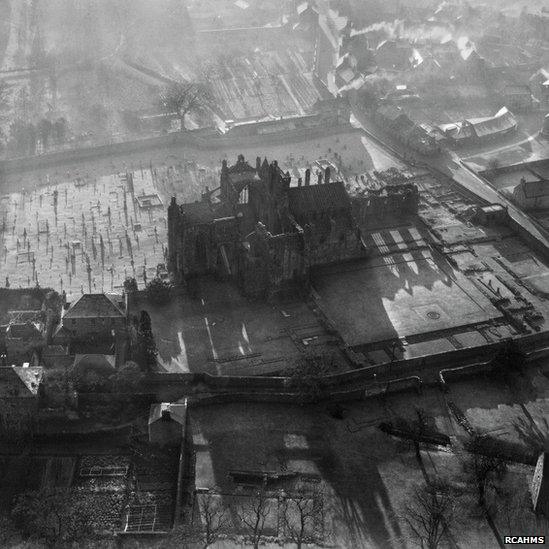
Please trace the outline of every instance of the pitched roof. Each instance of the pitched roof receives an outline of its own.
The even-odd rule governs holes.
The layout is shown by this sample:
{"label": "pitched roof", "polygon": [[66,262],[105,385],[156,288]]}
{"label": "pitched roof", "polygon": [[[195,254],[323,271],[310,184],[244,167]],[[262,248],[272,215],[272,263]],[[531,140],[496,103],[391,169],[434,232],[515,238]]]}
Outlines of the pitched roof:
{"label": "pitched roof", "polygon": [[36,338],[41,336],[40,332],[36,325],[30,322],[24,323],[9,323],[7,330],[7,334],[10,338],[21,339],[31,339]]}
{"label": "pitched roof", "polygon": [[75,354],[74,359],[73,368],[85,367],[86,368],[99,368],[105,370],[115,369],[116,360],[114,355],[98,354]]}
{"label": "pitched roof", "polygon": [[384,118],[393,122],[397,121],[401,117],[406,117],[406,115],[400,107],[392,105],[386,105],[379,107],[377,111],[378,115]]}
{"label": "pitched roof", "polygon": [[503,107],[495,116],[484,119],[469,119],[468,122],[471,123],[477,136],[482,137],[510,130],[517,125],[517,123],[512,113],[507,108]]}
{"label": "pitched roof", "polygon": [[185,217],[186,221],[190,224],[204,224],[211,223],[217,216],[215,209],[209,201],[198,201],[181,205],[181,210]]}
{"label": "pitched roof", "polygon": [[186,421],[187,405],[186,399],[182,402],[176,403],[156,403],[151,405],[149,420],[149,425],[165,417],[181,424],[181,425],[185,425]]}
{"label": "pitched roof", "polygon": [[8,397],[31,398],[36,396],[43,377],[43,367],[20,367],[12,366],[10,367],[0,367],[0,394],[3,398]]}
{"label": "pitched roof", "polygon": [[117,318],[124,317],[124,314],[115,303],[114,303],[104,294],[83,294],[78,300],[74,302],[66,312],[63,318]]}
{"label": "pitched roof", "polygon": [[549,182],[545,181],[525,181],[520,184],[520,187],[524,190],[524,195],[528,198],[534,198],[538,197],[549,196]]}
{"label": "pitched roof", "polygon": [[326,184],[295,187],[291,187],[288,191],[289,210],[296,217],[309,213],[313,213],[326,212],[335,209],[350,208],[350,201],[346,190],[342,182],[335,182]]}

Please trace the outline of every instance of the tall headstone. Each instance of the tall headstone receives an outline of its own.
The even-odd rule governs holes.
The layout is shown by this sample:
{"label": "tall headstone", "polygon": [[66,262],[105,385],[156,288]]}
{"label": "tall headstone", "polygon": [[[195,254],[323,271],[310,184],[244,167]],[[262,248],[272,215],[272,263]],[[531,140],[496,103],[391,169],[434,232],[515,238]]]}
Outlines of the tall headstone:
{"label": "tall headstone", "polygon": [[535,512],[544,516],[549,517],[549,453],[543,452],[538,458],[531,486],[532,501]]}

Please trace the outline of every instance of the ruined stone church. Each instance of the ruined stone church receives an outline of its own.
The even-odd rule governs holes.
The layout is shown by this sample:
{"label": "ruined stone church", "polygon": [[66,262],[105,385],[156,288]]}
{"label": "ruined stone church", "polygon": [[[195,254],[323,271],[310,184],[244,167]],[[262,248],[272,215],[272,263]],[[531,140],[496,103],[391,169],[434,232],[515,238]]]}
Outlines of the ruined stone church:
{"label": "ruined stone church", "polygon": [[247,296],[264,298],[273,296],[306,284],[312,267],[364,257],[366,250],[360,230],[353,217],[351,202],[343,183],[331,181],[329,168],[318,176],[318,184],[310,185],[310,170],[306,172],[305,181],[298,180],[297,186],[290,186],[291,174],[283,172],[276,161],[270,162],[257,158],[254,166],[250,165],[241,154],[232,167],[223,161],[220,179],[219,199],[214,201],[210,192],[204,194],[201,201],[179,205],[173,197],[168,210],[168,239],[169,269],[177,282],[183,282],[194,276],[212,273],[223,279],[233,279]]}

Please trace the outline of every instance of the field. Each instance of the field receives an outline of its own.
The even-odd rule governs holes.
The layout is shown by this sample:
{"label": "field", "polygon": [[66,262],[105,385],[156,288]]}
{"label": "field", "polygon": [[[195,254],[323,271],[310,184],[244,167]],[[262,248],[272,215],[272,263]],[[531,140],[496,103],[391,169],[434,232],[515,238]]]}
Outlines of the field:
{"label": "field", "polygon": [[[96,531],[114,531],[122,529],[128,531],[150,531],[156,529],[169,529],[172,523],[178,462],[178,449],[161,450],[145,446],[134,448],[123,447],[125,441],[103,441],[98,445],[104,448],[92,454],[90,445],[64,444],[63,456],[53,455],[47,445],[33,444],[31,455],[0,455],[0,486],[2,493],[0,504],[0,513],[9,512],[15,497],[22,492],[59,489],[71,490],[80,497],[85,497]],[[135,520],[144,500],[148,501],[150,522]],[[122,449],[123,453],[113,453]]]}
{"label": "field", "polygon": [[[215,375],[267,375],[287,370],[307,351],[315,353],[335,353],[333,345],[335,338],[326,331],[306,303],[299,301],[275,305],[250,302],[242,297],[234,286],[217,282],[205,278],[199,282],[193,282],[191,290],[195,297],[179,296],[168,306],[157,308],[146,302],[139,303],[136,308],[146,308],[150,315],[159,353],[158,359],[163,370],[178,372],[205,372]],[[341,368],[346,367],[341,359]]]}
{"label": "field", "polygon": [[[536,366],[527,375],[534,388],[530,396],[516,399],[506,386],[494,379],[478,378],[452,383],[448,395],[436,389],[425,389],[420,396],[401,393],[355,404],[345,403],[346,415],[344,420],[331,418],[325,406],[296,407],[272,404],[235,404],[197,408],[192,417],[197,455],[197,488],[219,488],[228,506],[235,505],[233,495],[243,491],[233,475],[264,471],[281,475],[275,487],[288,486],[297,476],[321,491],[327,513],[325,517],[330,543],[338,547],[414,547],[415,542],[406,523],[406,509],[414,490],[429,481],[444,480],[455,490],[455,517],[451,527],[452,537],[460,546],[498,548],[494,532],[477,506],[474,486],[468,484],[464,466],[470,458],[463,445],[470,438],[451,409],[459,409],[477,432],[526,446],[532,443],[520,433],[539,427],[546,438],[548,432],[541,415],[546,412],[549,383]],[[489,505],[496,533],[502,536],[523,527],[542,535],[547,531],[547,521],[536,521],[529,503],[529,487],[534,467],[513,462],[497,493],[489,491]],[[451,443],[448,447],[421,445],[417,455],[413,443],[383,434],[377,427],[382,422],[404,423],[413,421],[422,410],[429,428],[450,436]]]}
{"label": "field", "polygon": [[386,255],[378,261],[371,261],[356,265],[350,271],[340,268],[318,273],[315,277],[314,287],[319,294],[324,311],[339,329],[345,342],[352,346],[420,335],[429,332],[449,330],[453,328],[473,325],[501,317],[501,313],[464,277],[455,272],[450,265],[439,259],[429,249],[407,253]]}

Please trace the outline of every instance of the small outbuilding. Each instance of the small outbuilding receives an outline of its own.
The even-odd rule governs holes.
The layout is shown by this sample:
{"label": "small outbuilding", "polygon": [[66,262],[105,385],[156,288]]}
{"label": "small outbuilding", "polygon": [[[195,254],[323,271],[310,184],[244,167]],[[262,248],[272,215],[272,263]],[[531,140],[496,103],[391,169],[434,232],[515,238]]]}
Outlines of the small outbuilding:
{"label": "small outbuilding", "polygon": [[149,442],[152,444],[157,444],[161,446],[170,446],[180,445],[185,436],[187,417],[187,399],[182,402],[172,403],[156,403],[151,406],[148,425],[149,435]]}

